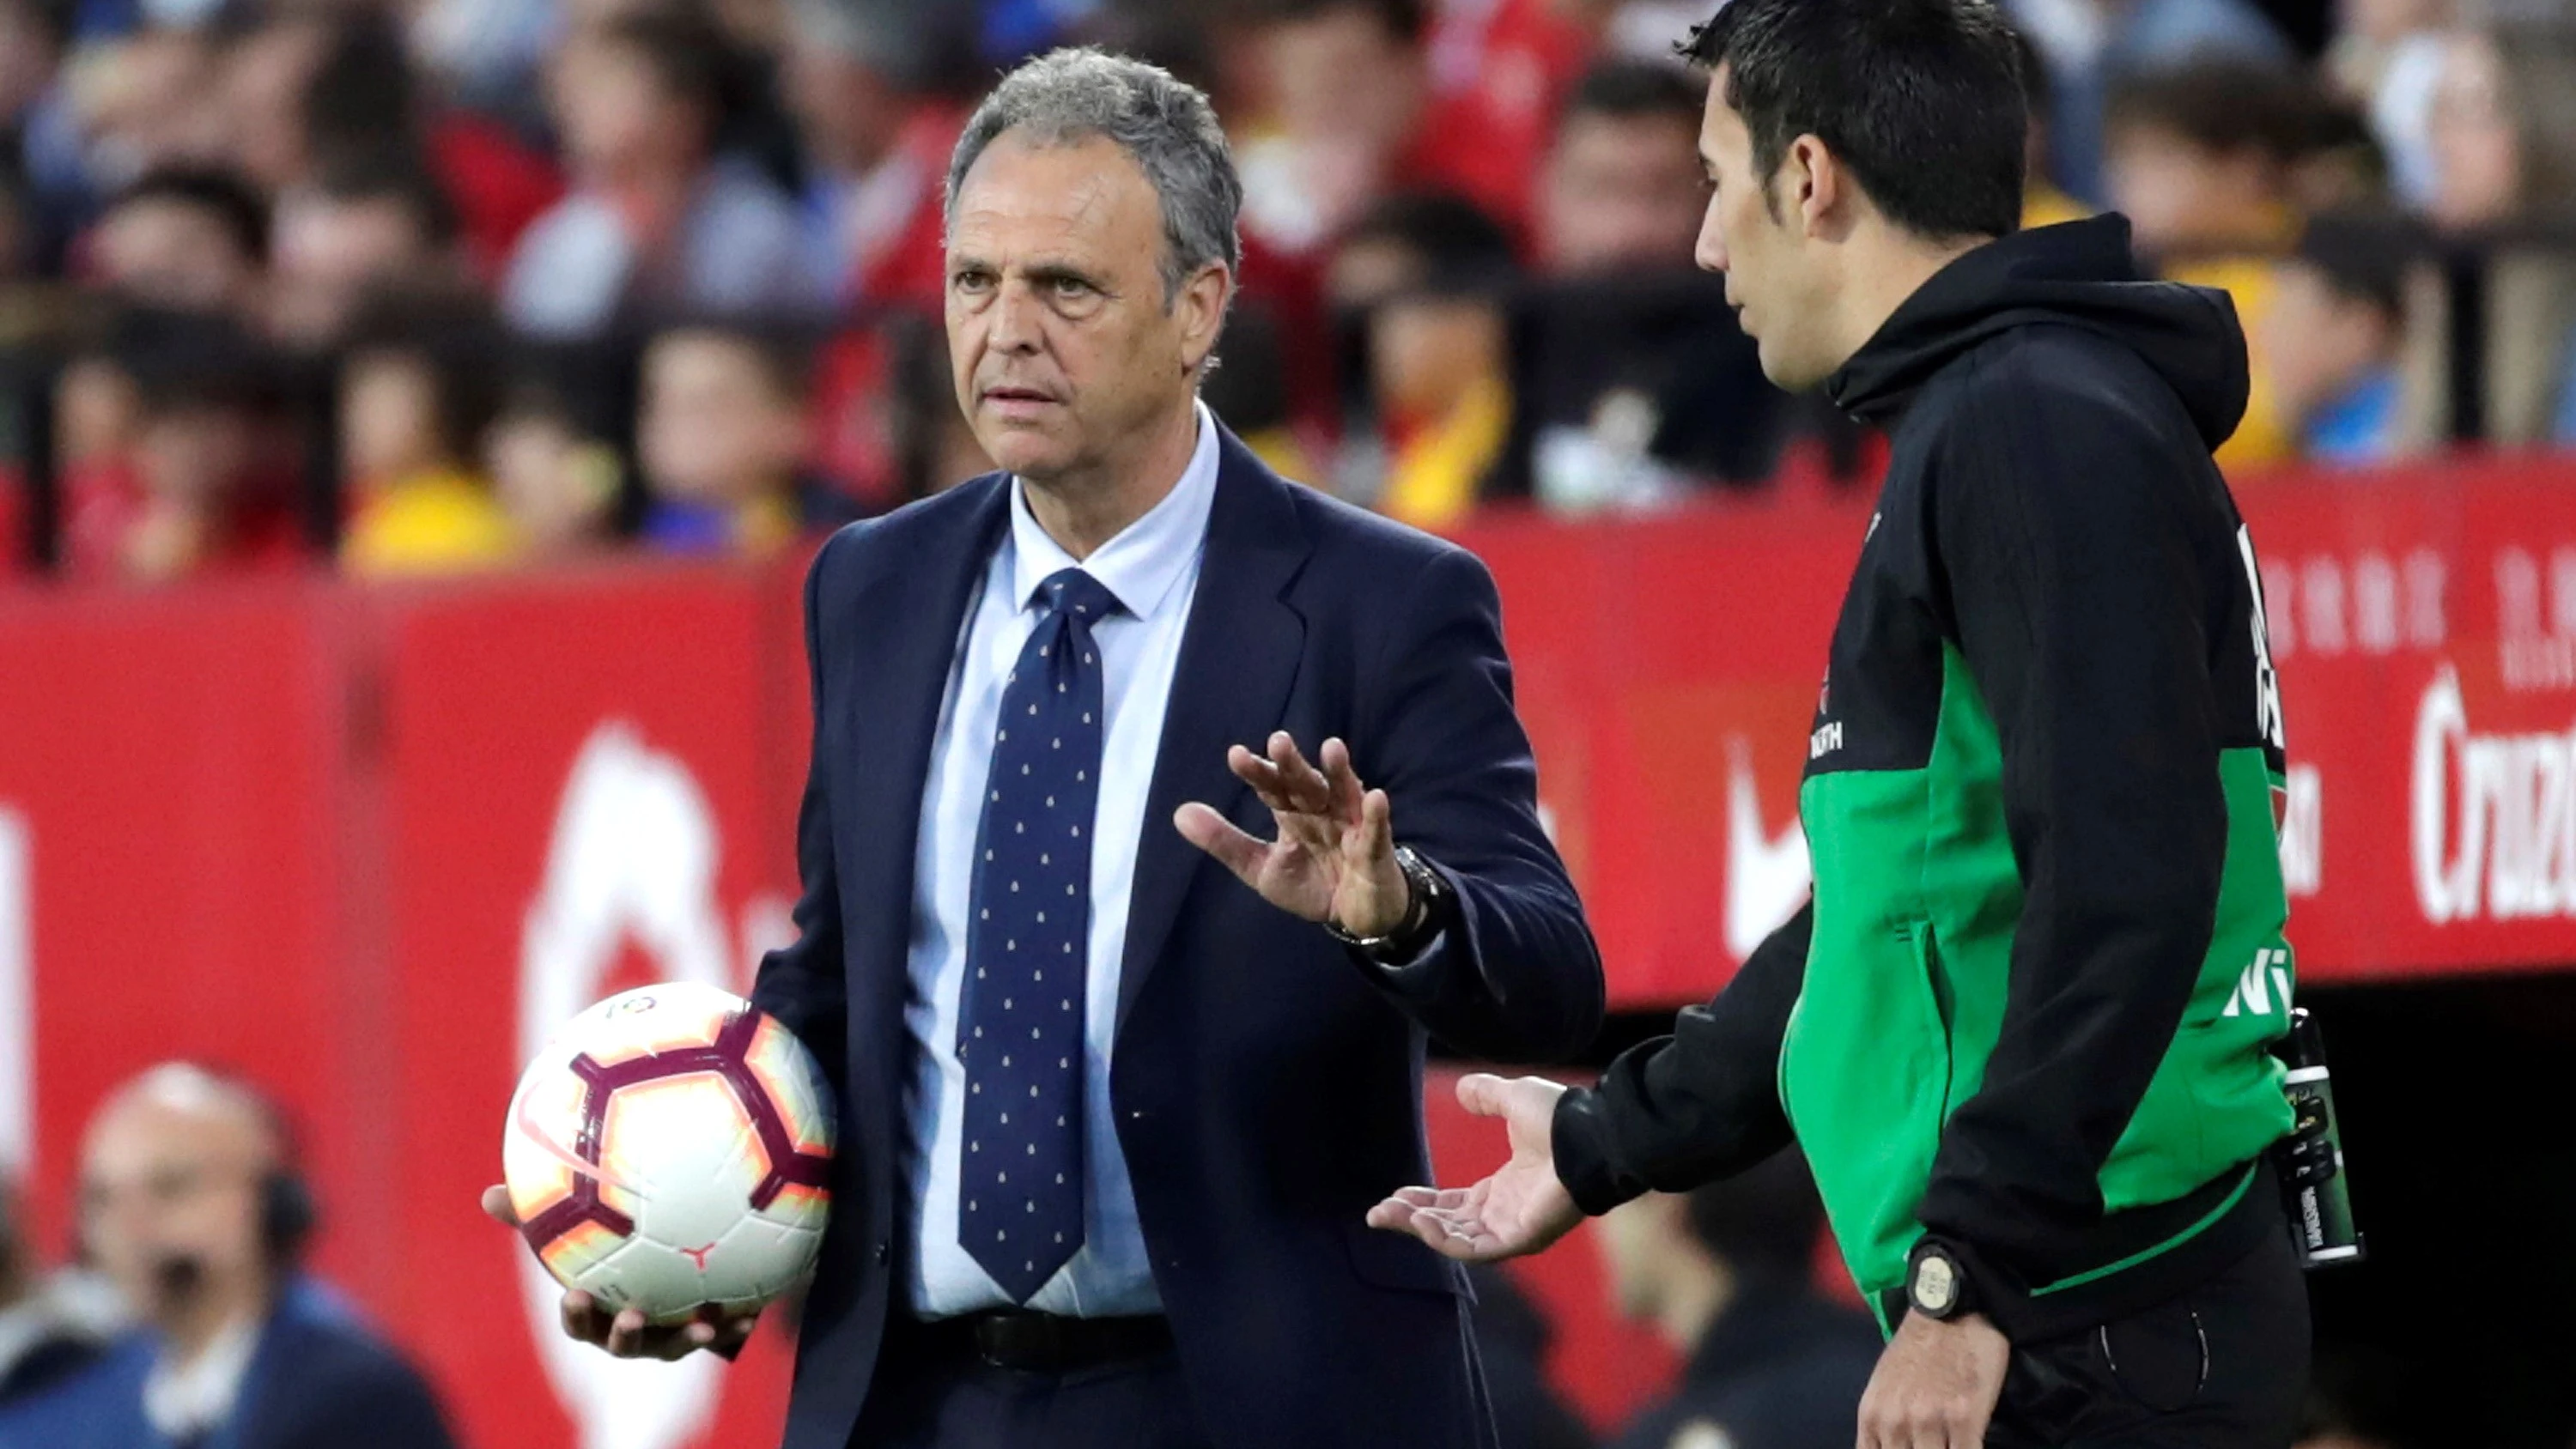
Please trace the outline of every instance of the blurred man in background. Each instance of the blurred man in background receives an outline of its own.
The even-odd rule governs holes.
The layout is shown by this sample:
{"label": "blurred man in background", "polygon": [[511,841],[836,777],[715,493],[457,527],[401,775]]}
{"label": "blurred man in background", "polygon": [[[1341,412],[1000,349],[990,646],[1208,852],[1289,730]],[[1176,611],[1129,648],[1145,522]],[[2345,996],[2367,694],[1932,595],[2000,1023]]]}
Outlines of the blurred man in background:
{"label": "blurred man in background", "polygon": [[1698,1187],[1686,1195],[1650,1194],[1615,1209],[1600,1221],[1598,1233],[1618,1311],[1626,1318],[1651,1322],[1685,1359],[1682,1379],[1669,1398],[1641,1409],[1616,1445],[1624,1449],[1848,1449],[1860,1399],[1879,1351],[1878,1333],[1865,1314],[1824,1301],[1812,1282],[1824,1217],[1803,1158],[1793,1148],[1734,1178]]}
{"label": "blurred man in background", "polygon": [[161,169],[146,175],[118,194],[88,238],[91,264],[99,280],[130,302],[248,319],[261,298],[268,243],[269,209],[254,189],[234,174],[215,167]]}
{"label": "blurred man in background", "polygon": [[2406,342],[2406,293],[2410,276],[2428,256],[2420,231],[2399,221],[2375,217],[2324,216],[2311,222],[2281,271],[2260,352],[2280,408],[2293,427],[2302,457],[2341,467],[2387,462],[2402,451],[2400,362]]}
{"label": "blurred man in background", "polygon": [[758,556],[848,522],[857,512],[848,499],[804,472],[806,376],[802,359],[786,341],[732,325],[701,323],[665,329],[650,342],[643,357],[643,399],[638,440],[645,483],[653,499],[641,535],[653,547],[680,554]]}
{"label": "blurred man in background", "polygon": [[84,1243],[143,1323],[91,1366],[45,1393],[0,1411],[0,1447],[25,1449],[449,1449],[451,1441],[427,1384],[297,1265],[314,1209],[293,1169],[287,1133],[273,1108],[249,1086],[193,1066],[169,1063],[152,1069],[112,1094],[92,1120],[83,1153],[80,1213]]}
{"label": "blurred man in background", "polygon": [[5,1175],[0,1175],[0,1415],[13,1403],[34,1396],[83,1369],[96,1358],[113,1324],[112,1317],[68,1280],[43,1274],[32,1244],[26,1240],[18,1186]]}
{"label": "blurred man in background", "polygon": [[455,291],[471,276],[459,249],[459,219],[445,192],[415,159],[399,152],[351,157],[326,167],[312,183],[286,195],[277,208],[274,237],[275,282],[270,291],[270,326],[282,342],[319,351],[345,342],[348,328],[372,294]]}
{"label": "blurred man in background", "polygon": [[1599,276],[1631,270],[1688,270],[1700,220],[1700,172],[1696,143],[1706,81],[1670,63],[1612,59],[1587,72],[1567,102],[1544,165],[1538,200],[1537,238],[1542,267],[1552,276]]}

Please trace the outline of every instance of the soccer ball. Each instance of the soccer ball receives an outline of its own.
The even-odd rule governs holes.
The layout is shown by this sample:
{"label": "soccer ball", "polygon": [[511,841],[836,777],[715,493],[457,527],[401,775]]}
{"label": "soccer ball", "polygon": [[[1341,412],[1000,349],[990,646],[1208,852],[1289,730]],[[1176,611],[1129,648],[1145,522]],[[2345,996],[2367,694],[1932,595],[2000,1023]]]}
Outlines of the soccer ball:
{"label": "soccer ball", "polygon": [[707,985],[672,982],[631,990],[598,1002],[568,1023],[527,1067],[510,1105],[503,1143],[504,1177],[523,1235],[551,1276],[615,1311],[633,1307],[657,1325],[684,1322],[712,1304],[728,1316],[752,1312],[792,1287],[812,1268],[824,1228],[834,1130],[831,1094],[811,1054],[786,1028],[728,992]]}

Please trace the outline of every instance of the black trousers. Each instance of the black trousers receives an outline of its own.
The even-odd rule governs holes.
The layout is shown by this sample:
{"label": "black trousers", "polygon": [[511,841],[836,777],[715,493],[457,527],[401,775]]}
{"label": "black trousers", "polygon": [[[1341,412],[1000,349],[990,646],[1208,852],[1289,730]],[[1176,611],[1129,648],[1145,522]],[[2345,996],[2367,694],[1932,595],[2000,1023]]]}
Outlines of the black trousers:
{"label": "black trousers", "polygon": [[2304,1272],[2285,1234],[2272,1234],[2231,1268],[2170,1301],[2083,1331],[2016,1347],[1987,1441],[1988,1449],[2286,1449],[2292,1442],[2308,1378],[2311,1338]]}
{"label": "black trousers", "polygon": [[950,1345],[925,1346],[900,1315],[890,1333],[849,1449],[1210,1449],[1188,1400],[1176,1353],[1168,1350],[1137,1359],[1054,1374],[998,1368]]}

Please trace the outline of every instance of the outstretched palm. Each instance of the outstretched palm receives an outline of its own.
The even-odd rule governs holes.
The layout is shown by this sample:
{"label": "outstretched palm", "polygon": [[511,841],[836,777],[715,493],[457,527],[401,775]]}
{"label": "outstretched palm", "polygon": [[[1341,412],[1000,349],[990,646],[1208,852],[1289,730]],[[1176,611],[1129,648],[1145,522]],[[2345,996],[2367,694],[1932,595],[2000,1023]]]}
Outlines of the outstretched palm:
{"label": "outstretched palm", "polygon": [[1366,1220],[1373,1227],[1413,1234],[1446,1256],[1464,1261],[1491,1261],[1543,1251],[1570,1231],[1583,1216],[1555,1171],[1552,1148],[1552,1120],[1564,1086],[1535,1076],[1508,1080],[1478,1073],[1461,1079],[1457,1097],[1470,1114],[1503,1117],[1512,1155],[1494,1174],[1466,1188],[1405,1187],[1371,1210]]}

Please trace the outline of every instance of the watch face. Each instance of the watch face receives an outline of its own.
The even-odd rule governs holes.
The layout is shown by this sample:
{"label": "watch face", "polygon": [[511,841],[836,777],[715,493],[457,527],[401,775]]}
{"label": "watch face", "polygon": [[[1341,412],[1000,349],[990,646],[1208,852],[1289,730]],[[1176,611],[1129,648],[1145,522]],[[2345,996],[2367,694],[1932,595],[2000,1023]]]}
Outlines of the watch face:
{"label": "watch face", "polygon": [[1957,1301],[1958,1277],[1954,1264],[1946,1257],[1936,1253],[1926,1255],[1918,1260],[1914,1272],[1911,1295],[1917,1308],[1928,1315],[1936,1316],[1948,1312]]}

